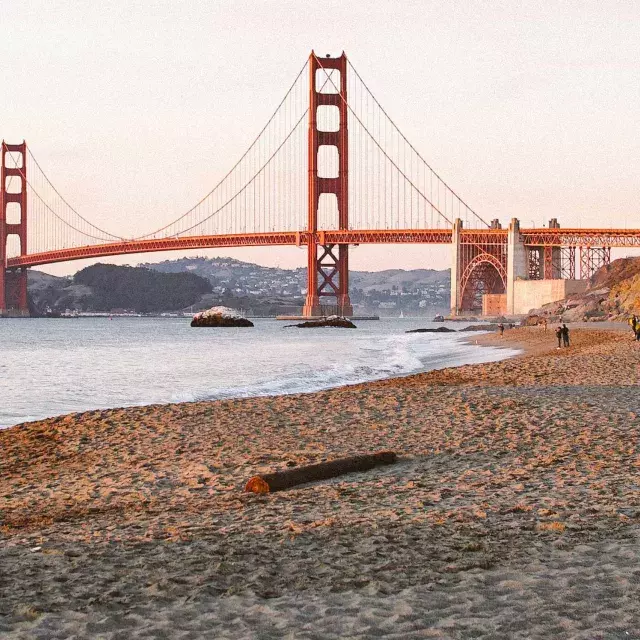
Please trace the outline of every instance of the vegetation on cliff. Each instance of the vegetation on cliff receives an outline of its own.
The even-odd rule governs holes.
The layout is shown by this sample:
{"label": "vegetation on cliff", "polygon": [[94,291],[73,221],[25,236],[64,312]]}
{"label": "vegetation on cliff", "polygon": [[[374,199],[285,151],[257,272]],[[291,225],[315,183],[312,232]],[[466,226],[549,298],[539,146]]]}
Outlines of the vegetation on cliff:
{"label": "vegetation on cliff", "polygon": [[208,280],[191,273],[162,273],[145,268],[102,264],[97,264],[79,271],[73,278],[74,284],[86,286],[92,291],[85,296],[84,307],[97,311],[108,311],[114,309],[127,309],[142,313],[150,313],[173,309],[182,309],[198,302],[203,294],[211,292],[211,285]]}

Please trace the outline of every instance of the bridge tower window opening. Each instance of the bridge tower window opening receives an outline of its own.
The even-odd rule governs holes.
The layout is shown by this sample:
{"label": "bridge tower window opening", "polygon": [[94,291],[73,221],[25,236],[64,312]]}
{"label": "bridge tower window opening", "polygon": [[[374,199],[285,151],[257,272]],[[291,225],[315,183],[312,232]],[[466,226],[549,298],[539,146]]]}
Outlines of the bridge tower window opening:
{"label": "bridge tower window opening", "polygon": [[335,193],[323,193],[319,195],[318,214],[318,229],[323,230],[331,230],[339,228],[339,213],[338,200]]}
{"label": "bridge tower window opening", "polygon": [[22,213],[21,206],[19,202],[8,202],[6,209],[6,216],[5,220],[7,225],[20,225],[22,218]]}
{"label": "bridge tower window opening", "polygon": [[323,67],[316,70],[315,77],[315,89],[317,93],[323,94],[336,95],[340,93],[341,81],[341,69],[333,68],[328,67],[335,58],[325,58],[320,61]]}
{"label": "bridge tower window opening", "polygon": [[20,236],[14,233],[7,234],[6,243],[6,258],[8,259],[20,256],[22,254],[21,247],[21,241]]}
{"label": "bridge tower window opening", "polygon": [[338,147],[334,145],[320,145],[318,150],[317,163],[317,175],[319,178],[332,179],[336,179],[340,177],[339,166],[339,154]]}
{"label": "bridge tower window opening", "polygon": [[338,107],[334,105],[322,105],[317,107],[316,117],[317,119],[317,127],[319,132],[337,132],[340,128],[340,112]]}
{"label": "bridge tower window opening", "polygon": [[23,190],[24,187],[22,183],[24,179],[20,176],[10,175],[5,178],[5,193],[12,194],[20,194]]}

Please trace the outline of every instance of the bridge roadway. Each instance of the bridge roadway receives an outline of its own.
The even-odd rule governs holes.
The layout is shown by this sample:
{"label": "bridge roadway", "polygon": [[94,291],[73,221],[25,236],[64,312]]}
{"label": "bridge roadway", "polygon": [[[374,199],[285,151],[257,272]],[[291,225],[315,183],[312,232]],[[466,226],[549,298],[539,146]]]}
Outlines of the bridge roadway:
{"label": "bridge roadway", "polygon": [[[194,249],[254,246],[304,246],[309,244],[313,234],[307,231],[293,232],[283,232],[177,237],[158,239],[137,239],[48,251],[9,258],[7,262],[7,268],[30,267],[68,261],[128,254]],[[525,245],[532,246],[640,247],[640,229],[579,229],[542,228],[538,229],[520,229]],[[316,231],[316,239],[319,245],[340,244],[401,244],[405,243],[426,244],[452,244],[452,229],[406,229],[402,230],[348,230]],[[464,244],[495,244],[497,237],[507,241],[508,229],[462,229],[460,241]]]}

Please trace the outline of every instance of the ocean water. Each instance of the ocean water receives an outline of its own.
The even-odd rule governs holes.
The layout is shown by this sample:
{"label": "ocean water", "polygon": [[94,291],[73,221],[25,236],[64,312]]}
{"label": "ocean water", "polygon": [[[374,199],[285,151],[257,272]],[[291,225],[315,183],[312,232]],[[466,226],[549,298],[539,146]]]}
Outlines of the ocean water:
{"label": "ocean water", "polygon": [[[187,318],[80,318],[76,319],[0,319],[0,428],[46,417],[92,409],[160,403],[307,392],[343,385],[470,363],[498,360],[514,354],[512,350],[483,347],[463,342],[463,338],[476,334],[405,334],[408,329],[441,325],[415,318],[357,322],[357,330],[283,328],[288,322],[257,318],[254,329],[221,329],[191,328]],[[460,328],[461,324],[451,323],[451,328]]]}

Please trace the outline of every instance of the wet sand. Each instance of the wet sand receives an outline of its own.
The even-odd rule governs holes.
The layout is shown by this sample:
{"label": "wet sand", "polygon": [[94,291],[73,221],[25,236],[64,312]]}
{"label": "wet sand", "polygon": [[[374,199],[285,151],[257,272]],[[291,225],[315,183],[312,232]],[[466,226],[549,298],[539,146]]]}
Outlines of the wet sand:
{"label": "wet sand", "polygon": [[[525,328],[469,339],[523,348],[524,355],[500,362],[467,366],[304,395],[96,411],[26,424],[0,432],[0,635],[9,638],[372,638],[640,638],[640,347],[627,332],[573,330],[571,349],[556,350],[553,332]],[[263,496],[242,493],[244,482],[257,472],[389,448],[403,457],[396,465]]]}

